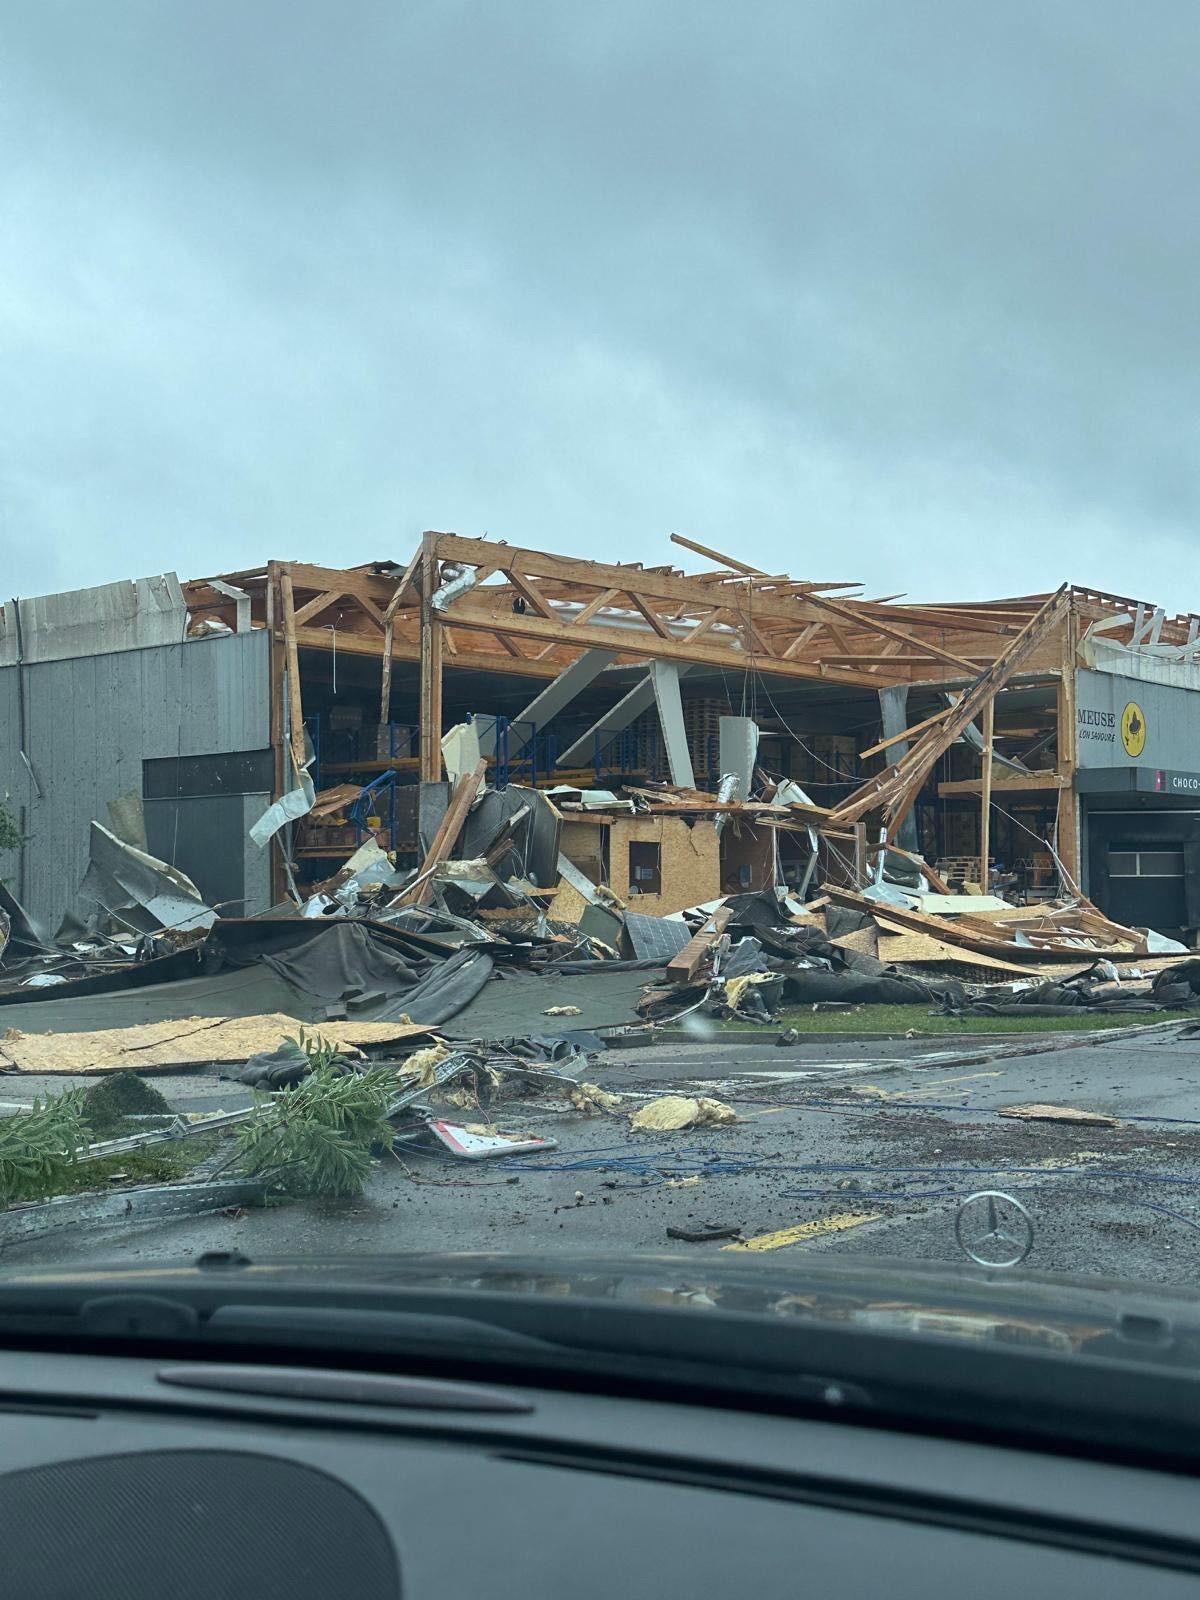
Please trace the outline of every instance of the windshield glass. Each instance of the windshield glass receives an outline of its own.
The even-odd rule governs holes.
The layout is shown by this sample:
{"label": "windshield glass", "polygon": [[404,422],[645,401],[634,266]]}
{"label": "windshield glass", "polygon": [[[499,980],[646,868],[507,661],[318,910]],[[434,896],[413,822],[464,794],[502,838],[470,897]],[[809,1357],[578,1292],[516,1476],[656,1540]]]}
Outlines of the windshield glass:
{"label": "windshield glass", "polygon": [[[211,1252],[330,1265],[328,1294],[406,1252],[543,1262],[537,1282],[502,1264],[488,1280],[619,1298],[620,1264],[656,1255],[659,1304],[754,1309],[756,1274],[776,1311],[839,1305],[835,1267],[884,1331],[956,1328],[934,1267],[978,1295],[1048,1275],[1007,1333],[1055,1349],[1053,1281],[1188,1289],[1200,1264],[1200,623],[1194,554],[1197,357],[1191,209],[1200,20],[1192,7],[1036,7],[465,4],[78,6],[44,0],[0,22],[4,162],[0,700],[0,1271],[191,1262]],[[819,1267],[824,1288],[777,1287]]]}

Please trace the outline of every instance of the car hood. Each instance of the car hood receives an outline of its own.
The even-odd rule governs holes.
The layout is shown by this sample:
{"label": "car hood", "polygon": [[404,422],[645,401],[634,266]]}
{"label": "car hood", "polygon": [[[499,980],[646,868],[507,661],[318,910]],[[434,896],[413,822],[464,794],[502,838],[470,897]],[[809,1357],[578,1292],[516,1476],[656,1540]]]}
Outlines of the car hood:
{"label": "car hood", "polygon": [[242,1298],[260,1290],[276,1299],[293,1291],[306,1301],[436,1290],[473,1296],[518,1295],[718,1315],[728,1313],[849,1326],[871,1331],[1095,1353],[1200,1365],[1200,1294],[1187,1290],[1107,1279],[874,1258],[804,1260],[791,1263],[723,1259],[714,1251],[692,1262],[675,1255],[529,1255],[495,1252],[416,1252],[377,1256],[278,1258],[257,1260],[220,1256],[140,1267],[10,1270],[0,1273],[0,1286],[87,1287],[96,1294],[220,1288],[226,1284]]}

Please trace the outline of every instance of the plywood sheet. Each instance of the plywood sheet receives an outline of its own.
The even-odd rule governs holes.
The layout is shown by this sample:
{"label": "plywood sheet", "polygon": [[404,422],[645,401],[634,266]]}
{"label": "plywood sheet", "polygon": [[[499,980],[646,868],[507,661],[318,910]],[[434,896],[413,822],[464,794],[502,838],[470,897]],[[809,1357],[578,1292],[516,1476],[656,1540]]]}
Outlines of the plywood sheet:
{"label": "plywood sheet", "polygon": [[[658,916],[680,911],[720,897],[720,841],[711,820],[703,819],[690,822],[676,816],[652,815],[633,818],[613,818],[610,837],[609,880],[611,888],[632,910]],[[655,895],[630,893],[629,870],[629,843],[636,841],[660,844],[661,892]]]}
{"label": "plywood sheet", "polygon": [[563,880],[558,887],[549,913],[555,921],[577,924],[587,908],[589,903],[573,885]]}
{"label": "plywood sheet", "polygon": [[1110,1115],[1070,1106],[1061,1106],[1043,1103],[1032,1103],[998,1108],[998,1116],[1030,1121],[1041,1121],[1113,1128],[1120,1126],[1118,1119]]}
{"label": "plywood sheet", "polygon": [[874,925],[836,937],[830,941],[833,945],[881,959],[888,959],[880,955],[883,937]]}
{"label": "plywood sheet", "polygon": [[603,881],[604,835],[600,826],[593,822],[570,819],[563,821],[560,838],[560,849],[562,854],[577,867],[594,883]]}
{"label": "plywood sheet", "polygon": [[86,1032],[26,1034],[12,1028],[0,1034],[0,1067],[36,1073],[75,1073],[125,1068],[139,1072],[176,1069],[190,1066],[243,1063],[256,1053],[272,1050],[285,1038],[295,1038],[302,1027],[306,1033],[343,1046],[379,1046],[432,1033],[430,1027],[406,1022],[362,1022],[304,1023],[281,1012],[248,1017],[171,1019],[127,1027]]}
{"label": "plywood sheet", "polygon": [[931,965],[993,970],[999,975],[1030,979],[1044,975],[1065,978],[1094,965],[1094,959],[1081,961],[1076,968],[1059,962],[1044,967],[1028,962],[1017,963],[949,944],[923,933],[890,933],[880,930],[878,954],[880,960],[888,964]]}
{"label": "plywood sheet", "polygon": [[[726,894],[760,890],[772,887],[775,881],[775,840],[771,828],[755,829],[743,820],[733,817],[721,837],[719,845],[722,887]],[[747,881],[743,882],[740,871],[748,868]]]}

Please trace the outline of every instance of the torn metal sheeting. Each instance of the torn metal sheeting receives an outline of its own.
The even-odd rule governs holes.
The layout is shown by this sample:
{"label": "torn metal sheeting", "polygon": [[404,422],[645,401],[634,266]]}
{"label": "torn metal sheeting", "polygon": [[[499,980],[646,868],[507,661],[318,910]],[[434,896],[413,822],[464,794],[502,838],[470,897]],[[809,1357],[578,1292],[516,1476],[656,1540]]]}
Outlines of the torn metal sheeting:
{"label": "torn metal sheeting", "polygon": [[91,822],[89,865],[78,893],[85,927],[103,926],[111,916],[119,926],[147,932],[164,929],[193,931],[211,927],[217,914],[206,905],[194,883],[181,871],[126,843],[98,822]]}
{"label": "torn metal sheeting", "polygon": [[[444,767],[450,782],[455,785],[466,775],[478,770],[481,757],[481,745],[477,724],[468,722],[457,724],[445,733],[440,742]],[[484,791],[486,780],[484,774],[480,772],[477,793],[481,795]]]}
{"label": "torn metal sheeting", "polygon": [[43,931],[38,927],[2,880],[0,880],[0,912],[4,913],[8,931],[7,953],[10,961],[15,957],[37,957],[55,954],[54,948],[48,941]]}
{"label": "torn metal sheeting", "polygon": [[576,808],[586,811],[626,811],[631,813],[636,810],[633,799],[620,798],[612,790],[594,789],[582,789],[572,786],[559,784],[544,791],[564,808]]}
{"label": "torn metal sheeting", "polygon": [[149,854],[143,798],[140,792],[132,791],[106,803],[112,831],[120,840],[145,854]]}
{"label": "torn metal sheeting", "polygon": [[579,919],[578,927],[581,937],[599,942],[615,952],[619,949],[625,924],[623,915],[602,904],[596,903],[587,906]]}
{"label": "torn metal sheeting", "polygon": [[11,1206],[0,1212],[0,1243],[32,1238],[64,1226],[79,1227],[118,1222],[124,1227],[200,1215],[231,1208],[263,1204],[266,1188],[260,1180],[239,1178],[141,1187],[55,1197],[49,1200]]}
{"label": "torn metal sheeting", "polygon": [[144,1132],[91,1143],[78,1159],[93,1160],[203,1135],[240,1125],[253,1119],[260,1109],[256,1105],[230,1112],[221,1112],[191,1117],[176,1113],[166,1126]]}
{"label": "torn metal sheeting", "polygon": [[[522,872],[541,888],[550,889],[557,885],[562,817],[544,791],[510,783],[505,790],[486,792],[471,811],[462,832],[459,854],[486,856],[503,841],[511,839],[511,846],[501,859],[501,865],[519,859]],[[514,822],[515,815],[523,811],[528,814]]]}
{"label": "torn metal sheeting", "polygon": [[31,664],[178,644],[184,639],[188,610],[179,579],[173,571],[161,575],[114,582],[85,589],[24,598],[0,608],[0,666],[20,661]]}
{"label": "torn metal sheeting", "polygon": [[[404,877],[397,872],[390,858],[373,837],[367,837],[338,871],[323,883],[313,886],[304,909],[304,915],[322,914],[333,906],[351,906],[356,904],[363,889],[375,885],[400,886]],[[317,901],[323,903],[318,909],[310,910]]]}
{"label": "torn metal sheeting", "polygon": [[250,839],[261,848],[288,823],[297,821],[311,811],[316,797],[313,783],[307,772],[303,770],[299,775],[298,786],[270,805],[248,831]]}

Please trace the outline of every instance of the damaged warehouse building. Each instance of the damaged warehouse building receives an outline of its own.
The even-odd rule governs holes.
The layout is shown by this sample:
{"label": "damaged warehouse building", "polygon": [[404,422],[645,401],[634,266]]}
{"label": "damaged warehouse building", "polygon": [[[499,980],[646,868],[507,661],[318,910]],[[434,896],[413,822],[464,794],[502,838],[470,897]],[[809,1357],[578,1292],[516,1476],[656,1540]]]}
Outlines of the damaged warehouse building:
{"label": "damaged warehouse building", "polygon": [[[867,597],[852,582],[792,580],[673,536],[703,570],[592,561],[431,532],[408,562],[333,568],[285,561],[184,583],[171,574],[5,604],[0,617],[0,788],[22,840],[0,858],[0,880],[46,935],[87,920],[87,887],[104,879],[106,839],[166,862],[224,917],[253,917],[284,906],[320,913],[383,872],[416,904],[444,861],[484,862],[488,875],[456,901],[500,916],[519,902],[617,949],[622,922],[668,918],[731,895],[784,888],[797,908],[824,894],[846,908],[886,903],[893,937],[930,937],[930,916],[960,945],[973,926],[964,897],[1025,908],[1071,903],[1064,938],[1142,929],[1192,947],[1200,924],[1200,619],[1079,586],[1018,598],[930,603]],[[1030,937],[1028,917],[999,938],[1016,949]]]}

